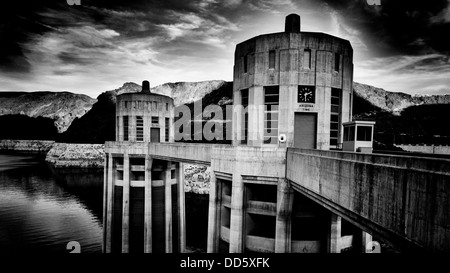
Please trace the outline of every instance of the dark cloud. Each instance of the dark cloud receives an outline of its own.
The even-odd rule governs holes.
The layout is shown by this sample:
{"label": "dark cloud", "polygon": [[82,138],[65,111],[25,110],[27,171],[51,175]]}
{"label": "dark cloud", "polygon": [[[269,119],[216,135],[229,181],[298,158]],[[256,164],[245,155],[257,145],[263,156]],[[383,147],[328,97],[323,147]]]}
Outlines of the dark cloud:
{"label": "dark cloud", "polygon": [[401,71],[404,72],[410,71],[421,72],[450,73],[450,56],[438,55],[435,54],[430,56],[424,56],[424,58],[417,60],[406,65],[398,69]]}
{"label": "dark cloud", "polygon": [[49,1],[43,1],[39,2],[35,1],[28,3],[24,3],[24,1],[11,1],[6,5],[2,5],[0,12],[0,69],[10,72],[25,72],[29,71],[30,67],[28,62],[24,56],[23,51],[22,44],[29,41],[29,33],[41,33],[47,30],[44,26],[34,23],[36,16],[35,10],[36,11],[42,8],[41,4],[45,4]]}
{"label": "dark cloud", "polygon": [[[313,31],[331,32],[335,35],[351,40],[355,50],[361,57],[355,57],[355,66],[360,65],[361,60],[371,64],[370,59],[378,56],[376,63],[385,70],[386,59],[393,66],[392,70],[402,74],[411,71],[448,71],[450,43],[446,36],[450,31],[450,0],[425,1],[421,0],[381,0],[382,6],[369,6],[365,0],[282,0],[278,1],[262,0],[196,0],[192,1],[170,0],[81,0],[82,6],[68,6],[65,0],[53,0],[27,1],[15,0],[0,9],[0,74],[0,80],[13,85],[17,76],[28,75],[37,79],[47,76],[59,82],[70,77],[50,77],[70,75],[81,82],[86,82],[85,78],[100,78],[105,82],[133,76],[137,66],[142,71],[152,73],[159,71],[165,81],[173,73],[174,77],[188,73],[210,75],[214,63],[220,63],[221,67],[217,71],[232,71],[232,54],[235,44],[256,35],[269,32],[266,28],[283,19],[285,13],[299,13]],[[365,65],[365,71],[381,71]],[[403,59],[404,65],[400,67],[394,65]],[[217,72],[213,77],[223,77]],[[283,25],[280,21],[280,32]],[[441,85],[449,84],[442,81]]]}
{"label": "dark cloud", "polygon": [[[450,16],[450,14],[445,13],[449,8],[450,2],[446,0],[436,0],[432,1],[416,0],[381,0],[381,6],[372,6],[368,5],[366,0],[352,0],[346,1],[320,0],[318,5],[324,10],[333,10],[339,13],[343,19],[345,24],[360,31],[361,38],[370,49],[379,56],[390,56],[398,54],[406,54],[415,55],[435,53],[450,54],[450,40],[446,34],[450,33],[450,19],[444,16]],[[304,1],[295,2],[299,5]]]}
{"label": "dark cloud", "polygon": [[92,59],[81,56],[79,55],[81,54],[70,52],[62,52],[57,55],[60,60],[65,63],[68,64],[85,65],[90,64],[94,62]]}

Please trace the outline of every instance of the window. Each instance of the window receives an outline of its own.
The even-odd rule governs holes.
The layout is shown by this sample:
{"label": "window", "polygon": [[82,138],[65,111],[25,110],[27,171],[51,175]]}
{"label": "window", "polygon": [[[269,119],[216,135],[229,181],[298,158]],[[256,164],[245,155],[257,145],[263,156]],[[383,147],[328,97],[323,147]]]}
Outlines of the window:
{"label": "window", "polygon": [[169,111],[169,104],[168,103],[164,104],[166,105],[166,111]]}
{"label": "window", "polygon": [[269,53],[269,69],[274,69],[275,67],[275,50],[270,50]]}
{"label": "window", "polygon": [[371,141],[372,135],[372,127],[370,126],[357,126],[357,141]]}
{"label": "window", "polygon": [[265,106],[264,117],[264,144],[276,144],[278,139],[278,116],[279,94],[279,86],[271,86],[269,87],[264,87],[264,102]]}
{"label": "window", "polygon": [[152,109],[153,111],[157,111],[157,103],[158,102],[154,101],[152,103]]}
{"label": "window", "polygon": [[354,141],[355,139],[355,127],[353,126],[349,126],[344,128],[344,141]]}
{"label": "window", "polygon": [[124,108],[127,109],[128,107],[128,101],[124,101]]}
{"label": "window", "polygon": [[241,129],[242,135],[241,144],[247,144],[248,142],[248,110],[246,109],[248,106],[248,89],[243,89],[245,90],[241,90],[241,94],[243,110],[244,110],[242,118],[242,122]]}
{"label": "window", "polygon": [[310,69],[311,67],[311,50],[309,49],[305,49],[304,52],[303,64],[303,68],[307,68]]}
{"label": "window", "polygon": [[335,52],[335,56],[334,69],[335,71],[339,71],[340,69],[339,70],[340,66],[340,54],[336,53]]}
{"label": "window", "polygon": [[137,116],[136,119],[136,141],[142,141],[144,140],[143,133],[144,123],[143,125],[143,120],[142,116]]}
{"label": "window", "polygon": [[170,126],[170,118],[165,118],[165,142],[169,142]]}
{"label": "window", "polygon": [[129,117],[127,116],[123,116],[123,139],[124,141],[128,141],[129,139]]}
{"label": "window", "polygon": [[248,71],[248,55],[247,55],[243,57],[243,69],[244,73],[247,73]]}
{"label": "window", "polygon": [[338,144],[340,127],[340,113],[341,97],[341,93],[342,93],[340,89],[332,88],[331,91],[331,103],[330,124],[330,147],[337,148]]}
{"label": "window", "polygon": [[155,116],[152,116],[151,122],[152,120],[152,125],[156,125],[159,124],[159,117]]}

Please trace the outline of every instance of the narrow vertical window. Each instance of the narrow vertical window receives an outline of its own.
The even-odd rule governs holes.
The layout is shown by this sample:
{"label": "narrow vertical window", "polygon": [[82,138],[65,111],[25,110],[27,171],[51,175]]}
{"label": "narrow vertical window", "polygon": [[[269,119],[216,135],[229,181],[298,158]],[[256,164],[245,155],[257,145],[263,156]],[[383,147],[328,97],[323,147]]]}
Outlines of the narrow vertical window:
{"label": "narrow vertical window", "polygon": [[245,89],[241,91],[242,104],[243,108],[243,114],[242,118],[241,131],[242,135],[241,144],[247,144],[248,142],[248,108],[247,110],[249,100],[248,99],[248,89]]}
{"label": "narrow vertical window", "polygon": [[304,50],[303,67],[306,68],[310,69],[311,67],[311,51],[310,49],[306,49]]}
{"label": "narrow vertical window", "polygon": [[269,69],[274,69],[275,67],[275,50],[270,50],[269,53]]}
{"label": "narrow vertical window", "polygon": [[129,117],[127,116],[123,116],[123,139],[124,141],[128,141],[129,139]]}
{"label": "narrow vertical window", "polygon": [[244,73],[247,73],[248,71],[248,55],[247,55],[243,57],[243,67]]}
{"label": "narrow vertical window", "polygon": [[264,87],[264,102],[265,106],[264,117],[264,144],[276,144],[278,137],[278,117],[279,95],[279,86],[271,86],[269,87]]}
{"label": "narrow vertical window", "polygon": [[331,93],[331,103],[330,124],[330,147],[333,148],[338,148],[339,135],[341,122],[340,121],[341,96],[342,90],[334,88],[332,88]]}
{"label": "narrow vertical window", "polygon": [[169,142],[170,126],[170,118],[165,118],[165,142]]}
{"label": "narrow vertical window", "polygon": [[116,141],[120,141],[119,137],[120,131],[120,118],[118,115],[116,118],[116,122],[115,126],[116,130],[115,131],[116,135],[115,138],[116,136]]}
{"label": "narrow vertical window", "polygon": [[166,105],[166,111],[169,111],[169,104],[168,103],[164,104]]}
{"label": "narrow vertical window", "polygon": [[142,141],[144,140],[143,133],[144,126],[143,123],[143,117],[141,116],[137,116],[136,119],[136,141]]}
{"label": "narrow vertical window", "polygon": [[335,71],[339,71],[340,69],[340,54],[336,53],[335,52],[335,56],[334,69]]}

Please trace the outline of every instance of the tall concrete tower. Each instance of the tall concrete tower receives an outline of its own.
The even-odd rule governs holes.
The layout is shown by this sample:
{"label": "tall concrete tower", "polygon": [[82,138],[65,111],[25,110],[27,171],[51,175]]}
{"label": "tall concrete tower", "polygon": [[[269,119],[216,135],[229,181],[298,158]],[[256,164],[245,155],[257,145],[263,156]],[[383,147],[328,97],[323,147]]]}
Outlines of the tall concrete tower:
{"label": "tall concrete tower", "polygon": [[252,106],[247,112],[243,111],[235,117],[233,128],[233,145],[295,147],[321,149],[332,149],[341,147],[343,131],[342,124],[351,120],[351,110],[353,71],[353,51],[349,41],[323,33],[300,32],[300,15],[292,14],[286,17],[285,32],[266,34],[255,37],[238,44],[235,51],[233,96],[235,105]]}
{"label": "tall concrete tower", "polygon": [[208,251],[245,252],[249,251],[266,252],[324,252],[327,246],[327,231],[316,228],[328,225],[322,223],[329,220],[328,214],[322,208],[293,191],[286,178],[286,152],[288,147],[327,150],[341,147],[343,130],[342,123],[351,120],[352,80],[353,70],[352,57],[353,51],[349,41],[322,33],[300,32],[300,15],[292,14],[286,17],[284,32],[261,35],[237,44],[234,59],[233,101],[235,109],[233,117],[233,150],[214,149],[211,158],[216,182],[211,183],[210,198]]}

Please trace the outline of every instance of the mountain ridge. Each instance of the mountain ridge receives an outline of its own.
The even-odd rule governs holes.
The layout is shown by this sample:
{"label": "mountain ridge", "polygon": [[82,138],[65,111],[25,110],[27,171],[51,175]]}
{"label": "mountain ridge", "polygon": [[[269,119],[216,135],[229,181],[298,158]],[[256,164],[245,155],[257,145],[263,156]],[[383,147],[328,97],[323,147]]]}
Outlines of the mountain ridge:
{"label": "mountain ridge", "polygon": [[38,91],[34,92],[0,92],[0,116],[11,115],[24,115],[33,118],[42,117],[54,120],[54,124],[57,129],[58,133],[62,133],[68,129],[74,119],[82,116],[91,109],[96,100],[84,94],[77,94],[66,91],[59,92],[45,91]]}
{"label": "mountain ridge", "polygon": [[411,95],[406,93],[400,92],[387,91],[385,89],[372,86],[365,84],[354,82],[353,87],[354,93],[362,98],[366,100],[373,105],[390,112],[396,115],[398,115],[405,109],[409,107],[414,106],[432,104],[450,104],[450,94],[434,95],[427,95],[417,94]]}

